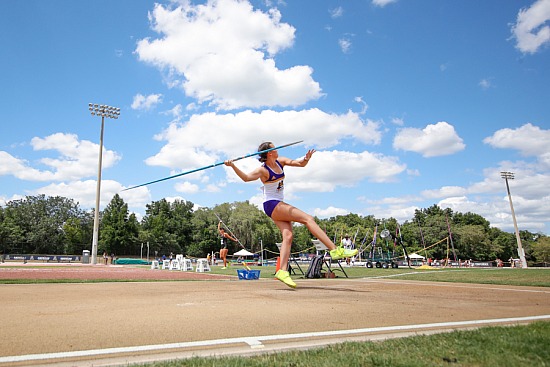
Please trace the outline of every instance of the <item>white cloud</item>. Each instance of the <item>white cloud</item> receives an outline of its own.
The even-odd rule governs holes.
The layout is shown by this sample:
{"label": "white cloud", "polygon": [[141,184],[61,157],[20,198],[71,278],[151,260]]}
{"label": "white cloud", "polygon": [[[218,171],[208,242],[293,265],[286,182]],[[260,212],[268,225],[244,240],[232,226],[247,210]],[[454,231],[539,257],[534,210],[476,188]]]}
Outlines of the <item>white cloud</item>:
{"label": "white cloud", "polygon": [[516,129],[505,128],[497,131],[491,136],[484,139],[483,142],[495,148],[508,149],[514,149],[519,151],[524,156],[532,156],[539,157],[544,162],[550,163],[550,129],[542,129],[537,126],[528,123]]}
{"label": "white cloud", "polygon": [[344,216],[350,213],[350,211],[342,208],[338,208],[330,206],[330,207],[323,209],[318,208],[314,209],[313,214],[311,214],[321,219],[326,218],[334,217],[340,215]]}
{"label": "white cloud", "polygon": [[[2,163],[0,167],[0,175],[12,175],[19,179],[30,181],[45,181],[52,180],[56,181],[75,180],[85,177],[92,176],[97,174],[97,169],[99,146],[87,140],[79,141],[77,135],[71,134],[56,133],[44,138],[35,137],[31,141],[31,145],[35,151],[43,151],[52,150],[58,152],[60,155],[54,158],[48,157],[40,158],[34,168],[29,162],[16,158],[4,151],[0,151],[0,156]],[[106,168],[110,167],[117,163],[120,157],[117,153],[104,148],[103,153],[103,167]],[[41,169],[45,166],[48,169]]]}
{"label": "white cloud", "polygon": [[[60,180],[72,180],[97,174],[97,166],[99,150],[99,145],[85,140],[79,141],[77,135],[71,134],[56,133],[44,138],[35,137],[31,140],[31,144],[35,150],[39,151],[44,150],[53,150],[58,152],[62,155],[57,158],[42,158],[40,162],[49,167],[53,168],[54,175],[49,179]],[[121,158],[118,154],[103,147],[102,158],[102,168],[108,168],[114,166]]]}
{"label": "white cloud", "polygon": [[220,186],[214,184],[210,184],[206,186],[205,191],[210,193],[214,193],[221,192],[222,190],[220,187]]}
{"label": "white cloud", "polygon": [[[83,207],[93,208],[95,205],[97,182],[96,180],[87,180],[85,181],[74,181],[58,183],[53,183],[35,190],[30,194],[43,194],[47,196],[60,196],[72,198]],[[142,187],[127,191],[121,191],[125,188],[117,181],[102,179],[101,184],[100,207],[105,207],[112,199],[115,194],[119,194],[129,206],[136,207],[143,207],[151,201],[150,194],[146,187]]]}
{"label": "white cloud", "polygon": [[14,157],[10,154],[4,151],[0,151],[0,162],[3,162],[0,166],[0,176],[7,175],[12,175],[18,179],[27,180],[39,181],[44,180],[49,180],[52,176],[51,172],[43,173],[40,171],[29,166],[29,164],[27,161]]}
{"label": "white cloud", "polygon": [[[342,151],[319,151],[314,154],[308,165],[308,170],[302,170],[290,168],[287,169],[287,174],[291,174],[293,183],[288,189],[288,192],[298,191],[303,192],[332,192],[338,187],[353,187],[363,180],[367,180],[371,182],[392,182],[397,180],[397,176],[406,171],[406,165],[399,162],[397,158],[380,154],[364,151],[359,153]],[[287,191],[287,188],[285,188],[285,195]]]}
{"label": "white cloud", "polygon": [[372,0],[372,4],[379,7],[384,7],[389,4],[397,2],[397,0]]}
{"label": "white cloud", "polygon": [[422,196],[429,199],[446,197],[450,197],[462,195],[466,194],[466,189],[462,187],[456,186],[445,186],[438,189],[432,190],[425,190],[421,192]]}
{"label": "white cloud", "polygon": [[[329,114],[317,109],[279,112],[266,109],[259,113],[245,111],[235,114],[223,114],[207,113],[191,116],[190,120],[184,123],[173,123],[155,138],[166,143],[155,156],[150,157],[145,161],[149,165],[162,166],[177,170],[192,169],[213,164],[227,158],[241,156],[245,153],[255,151],[262,141],[270,141],[280,145],[307,138],[304,145],[322,148],[336,145],[343,139],[352,139],[367,144],[379,144],[381,140],[380,124],[369,120],[363,121],[357,113],[349,112],[341,115]],[[238,139],[227,139],[228,136],[238,136]]]}
{"label": "white cloud", "polygon": [[157,105],[162,102],[162,94],[152,94],[145,96],[141,94],[134,95],[133,102],[131,108],[135,110],[149,110],[153,109]]}
{"label": "white cloud", "polygon": [[[501,165],[505,165],[515,172],[515,180],[508,180],[518,223],[520,229],[527,228],[532,231],[544,230],[550,210],[550,195],[548,189],[548,182],[550,182],[550,173],[536,171],[524,162],[502,162],[500,167],[493,167],[484,171],[485,178],[466,187],[454,186],[442,187],[438,189],[426,190],[422,192],[423,197],[432,203],[431,199],[440,199],[438,205],[443,208],[450,208],[454,211],[463,213],[470,212],[478,214],[485,218],[494,226],[506,231],[513,231],[513,223],[504,179],[501,178],[500,171],[505,170]],[[427,207],[423,202],[421,207]]]}
{"label": "white cloud", "polygon": [[187,110],[185,111],[194,111],[198,109],[199,107],[196,103],[192,102],[188,104],[185,109]]}
{"label": "white cloud", "polygon": [[183,108],[181,104],[177,104],[171,109],[167,111],[163,112],[163,114],[170,116],[172,116],[174,119],[175,120],[179,121],[182,117],[183,116],[182,112]]}
{"label": "white cloud", "polygon": [[464,149],[465,145],[456,132],[453,126],[446,122],[437,122],[439,123],[427,125],[424,129],[412,128],[404,128],[398,131],[394,139],[393,144],[393,148],[407,151],[412,151],[421,154],[425,157],[433,157],[453,154]]}
{"label": "white cloud", "polygon": [[489,89],[492,85],[490,79],[483,79],[477,84],[483,89]]}
{"label": "white cloud", "polygon": [[420,176],[420,171],[417,169],[407,169],[407,174],[410,176]]}
{"label": "white cloud", "polygon": [[[290,167],[287,174],[293,176],[293,183],[284,193],[290,200],[296,192],[326,192],[333,191],[338,187],[350,187],[358,185],[363,180],[374,182],[393,182],[406,170],[406,166],[395,157],[369,152],[327,151],[322,148],[338,145],[342,139],[349,139],[366,144],[376,144],[381,141],[380,124],[370,121],[362,121],[356,113],[349,112],[342,115],[328,114],[316,109],[301,111],[264,111],[257,113],[246,111],[240,113],[220,115],[212,113],[192,116],[190,120],[183,123],[173,123],[155,139],[166,142],[157,154],[148,158],[145,164],[170,168],[174,174],[203,167],[209,167],[226,159],[238,157],[255,151],[262,141],[272,141],[276,146],[307,138],[301,145],[303,148],[298,155],[305,154],[308,148],[315,147],[317,151],[308,165],[309,170],[301,170]],[[176,186],[176,190],[188,193],[192,190],[205,191],[219,191],[221,183],[216,183],[205,189],[196,187],[189,183],[203,180],[210,175],[214,175],[214,171],[202,170],[184,177],[189,182]],[[244,171],[251,171],[258,166],[258,161],[254,158],[239,160],[237,165]],[[222,165],[226,173],[226,179],[230,182],[241,182],[233,171]],[[280,155],[288,155],[287,150],[281,150]],[[235,136],[239,139],[227,139],[228,136]],[[301,158],[290,154],[291,158]],[[297,144],[293,149],[301,147]]]}
{"label": "white cloud", "polygon": [[403,223],[404,221],[411,220],[412,217],[414,219],[415,211],[421,209],[416,206],[410,206],[404,207],[406,206],[395,205],[397,206],[390,206],[382,208],[376,208],[376,218],[395,218],[399,222]]}
{"label": "white cloud", "polygon": [[352,44],[351,40],[348,38],[342,38],[338,40],[338,43],[343,53],[349,53],[351,48]]}
{"label": "white cloud", "polygon": [[519,10],[516,23],[512,25],[511,29],[513,36],[516,40],[516,48],[523,53],[535,54],[542,46],[550,44],[550,26],[547,24],[550,20],[550,0],[537,0],[528,8],[523,8]]}
{"label": "white cloud", "polygon": [[[465,213],[470,212],[480,215],[489,221],[492,226],[510,232],[514,231],[513,221],[508,198],[504,193],[499,200],[484,201],[480,200],[473,200],[467,196],[455,197],[450,197],[440,201],[438,204],[441,208],[450,208],[455,212]],[[518,195],[514,195],[513,200],[517,223],[520,230],[528,228],[532,231],[543,230],[548,217],[548,210],[544,208],[550,207],[550,196],[543,197],[535,200],[528,200]]]}
{"label": "white cloud", "polygon": [[193,184],[187,181],[183,181],[185,182],[179,182],[174,185],[174,187],[176,191],[188,194],[193,194],[198,192],[199,190],[199,186],[195,184]]}
{"label": "white cloud", "polygon": [[338,7],[329,11],[332,18],[339,18],[343,16],[344,10],[341,6]]}
{"label": "white cloud", "polygon": [[154,39],[147,38],[139,41],[136,50],[139,59],[167,71],[170,76],[183,79],[172,84],[181,85],[187,96],[197,99],[199,103],[208,103],[220,109],[235,109],[245,107],[257,108],[267,106],[297,106],[322,96],[319,84],[312,79],[311,75],[313,71],[309,66],[295,66],[282,70],[277,68],[273,56],[293,45],[295,29],[288,24],[281,22],[281,13],[273,8],[266,12],[254,9],[249,2],[234,0],[211,0],[204,4],[195,5],[185,2],[176,7],[157,4],[149,16],[153,30],[160,34],[162,38]]}
{"label": "white cloud", "polygon": [[362,108],[360,113],[361,115],[365,114],[369,107],[367,103],[363,100],[363,97],[359,96],[354,98],[354,101],[362,105]]}
{"label": "white cloud", "polygon": [[391,122],[395,125],[399,126],[403,126],[404,124],[404,119],[402,118],[395,117],[391,119]]}

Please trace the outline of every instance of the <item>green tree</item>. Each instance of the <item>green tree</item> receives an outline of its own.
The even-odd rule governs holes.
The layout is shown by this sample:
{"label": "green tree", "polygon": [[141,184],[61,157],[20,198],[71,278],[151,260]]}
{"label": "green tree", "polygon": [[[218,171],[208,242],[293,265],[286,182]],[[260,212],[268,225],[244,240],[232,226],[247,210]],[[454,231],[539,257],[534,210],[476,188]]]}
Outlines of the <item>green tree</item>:
{"label": "green tree", "polygon": [[467,224],[459,227],[455,230],[454,237],[455,238],[457,255],[459,259],[489,260],[493,260],[497,258],[497,253],[488,237],[484,225],[477,225]]}
{"label": "green tree", "polygon": [[180,253],[181,249],[177,244],[176,238],[174,234],[170,232],[169,228],[170,212],[170,204],[164,199],[146,205],[146,214],[142,220],[141,224],[144,231],[144,239],[150,243],[150,249],[160,256],[169,254],[171,252]]}
{"label": "green tree", "polygon": [[550,237],[539,235],[535,242],[532,245],[532,251],[533,256],[538,263],[546,263],[544,264],[550,263]]}
{"label": "green tree", "polygon": [[91,212],[89,213],[82,213],[81,216],[69,218],[63,225],[64,239],[64,254],[81,254],[84,249],[89,249],[92,242],[93,220],[93,216]]}
{"label": "green tree", "polygon": [[474,225],[481,226],[484,231],[488,231],[490,227],[490,222],[488,221],[480,215],[470,212],[465,213],[455,213],[452,217],[452,221],[456,226]]}
{"label": "green tree", "polygon": [[192,243],[193,236],[192,232],[193,228],[192,221],[194,204],[192,202],[177,199],[170,204],[170,211],[169,230],[174,234],[176,242],[182,252],[186,252],[186,247]]}
{"label": "green tree", "polygon": [[187,253],[186,248],[193,239],[192,210],[194,205],[193,202],[177,200],[171,204],[165,199],[147,204],[146,214],[141,223],[144,232],[140,237],[150,243],[151,250],[155,251],[160,255],[172,253],[178,254]]}
{"label": "green tree", "polygon": [[[64,225],[70,218],[79,217],[83,217],[83,213],[78,206],[73,200],[58,196],[54,197],[47,197],[43,195],[37,196],[28,196],[23,199],[7,202],[4,211],[4,230],[8,231],[7,236],[8,240],[19,252],[33,254],[39,253],[46,254],[64,254],[66,250],[66,245],[64,229]],[[14,241],[18,241],[16,245]]]}
{"label": "green tree", "polygon": [[497,228],[491,227],[487,234],[489,239],[491,242],[496,254],[495,253],[496,258],[503,260],[507,260],[511,257],[517,257],[517,243],[515,235],[512,233],[505,232]]}
{"label": "green tree", "polygon": [[187,248],[187,255],[198,257],[203,257],[210,252],[219,253],[220,246],[220,242],[217,229],[218,220],[215,215],[215,209],[206,208],[205,206],[194,211],[191,221],[192,229],[192,237],[190,245]]}
{"label": "green tree", "polygon": [[114,253],[117,255],[134,255],[139,252],[138,247],[138,224],[134,214],[129,214],[128,206],[118,194],[114,196],[103,212],[101,222],[98,252],[102,253],[104,250],[107,254]]}
{"label": "green tree", "polygon": [[[449,208],[443,209],[434,204],[428,208],[416,210],[413,219],[404,223],[401,227],[401,233],[409,253],[415,252],[427,257],[442,259],[449,257],[454,259],[453,245],[458,259],[459,255],[457,240],[454,231],[462,225],[468,223],[477,224],[471,215],[459,216],[455,223],[453,211]],[[450,226],[451,234],[449,231]]]}
{"label": "green tree", "polygon": [[231,215],[229,219],[228,226],[239,240],[242,245],[246,248],[253,251],[259,251],[258,240],[259,236],[256,230],[258,223],[264,222],[268,219],[264,213],[255,206],[246,201],[244,202],[234,202]]}
{"label": "green tree", "polygon": [[25,239],[24,234],[22,229],[16,222],[13,217],[8,210],[0,207],[0,246],[2,254],[17,253],[21,253],[23,244]]}

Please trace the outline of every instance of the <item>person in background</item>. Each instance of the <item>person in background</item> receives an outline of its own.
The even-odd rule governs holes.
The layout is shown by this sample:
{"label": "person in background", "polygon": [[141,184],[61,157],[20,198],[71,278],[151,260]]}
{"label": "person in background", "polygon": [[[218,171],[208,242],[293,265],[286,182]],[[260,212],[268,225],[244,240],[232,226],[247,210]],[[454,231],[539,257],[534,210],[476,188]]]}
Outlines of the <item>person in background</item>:
{"label": "person in background", "polygon": [[[351,239],[349,235],[347,233],[341,241],[341,246],[345,249],[352,250],[353,248],[353,244]],[[349,265],[351,261],[351,258],[346,258],[346,263]]]}
{"label": "person in background", "polygon": [[220,250],[220,257],[223,261],[223,265],[222,269],[226,269],[227,267],[227,256],[228,252],[227,245],[227,241],[228,239],[234,241],[234,242],[238,242],[238,240],[226,232],[225,231],[221,226],[222,222],[220,221],[219,220],[218,226],[218,230],[221,237],[221,243],[222,247]]}

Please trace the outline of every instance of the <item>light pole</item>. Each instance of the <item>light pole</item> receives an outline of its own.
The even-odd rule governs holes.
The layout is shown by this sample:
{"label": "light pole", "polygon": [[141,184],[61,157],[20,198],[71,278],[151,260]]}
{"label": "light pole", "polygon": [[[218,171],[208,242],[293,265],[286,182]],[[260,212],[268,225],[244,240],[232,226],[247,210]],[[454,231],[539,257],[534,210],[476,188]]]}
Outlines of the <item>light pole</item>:
{"label": "light pole", "polygon": [[261,250],[261,266],[264,266],[264,255],[263,246],[263,242],[261,238],[259,238]]}
{"label": "light pole", "polygon": [[527,268],[527,264],[524,251],[522,245],[516,219],[513,205],[509,186],[508,179],[514,179],[514,173],[510,172],[503,171],[500,176],[505,179],[507,191],[508,196],[514,225],[517,243],[518,247],[517,251],[522,264],[522,268]]}
{"label": "light pole", "polygon": [[92,250],[91,264],[96,264],[97,260],[98,240],[99,230],[99,213],[100,199],[101,181],[102,159],[104,124],[105,117],[110,118],[117,119],[120,114],[120,108],[113,107],[105,105],[101,105],[89,103],[89,109],[92,115],[101,116],[101,127],[99,151],[98,170],[96,192],[96,197],[94,219]]}

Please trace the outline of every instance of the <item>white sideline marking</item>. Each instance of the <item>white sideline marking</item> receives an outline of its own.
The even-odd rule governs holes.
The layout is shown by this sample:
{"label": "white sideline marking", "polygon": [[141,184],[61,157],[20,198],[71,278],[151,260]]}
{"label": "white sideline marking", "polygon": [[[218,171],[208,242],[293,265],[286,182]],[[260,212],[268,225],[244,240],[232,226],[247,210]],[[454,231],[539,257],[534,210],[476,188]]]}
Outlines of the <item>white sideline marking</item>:
{"label": "white sideline marking", "polygon": [[[477,289],[482,289],[502,291],[537,293],[550,294],[550,290],[524,289],[511,288],[497,287],[499,288],[489,285],[490,284],[475,283]],[[421,285],[417,282],[416,283],[405,281],[393,282],[389,283],[379,278],[386,278],[385,277],[362,278],[353,281],[361,281],[381,283],[390,284]],[[430,287],[465,288],[470,289],[472,284],[461,285],[454,283],[434,282],[429,285]]]}
{"label": "white sideline marking", "polygon": [[245,337],[188,342],[127,347],[111,348],[79,351],[13,356],[0,357],[0,363],[28,362],[26,361],[54,359],[98,356],[111,354],[153,351],[168,349],[177,349],[195,347],[210,347],[218,345],[241,343],[246,343],[252,348],[259,348],[263,347],[262,341],[273,341],[291,339],[322,337],[327,337],[354,334],[362,334],[380,332],[389,332],[413,330],[420,329],[465,326],[485,324],[509,323],[531,321],[550,319],[550,315],[479,320],[423,324],[394,326],[331,331],[287,334]]}

